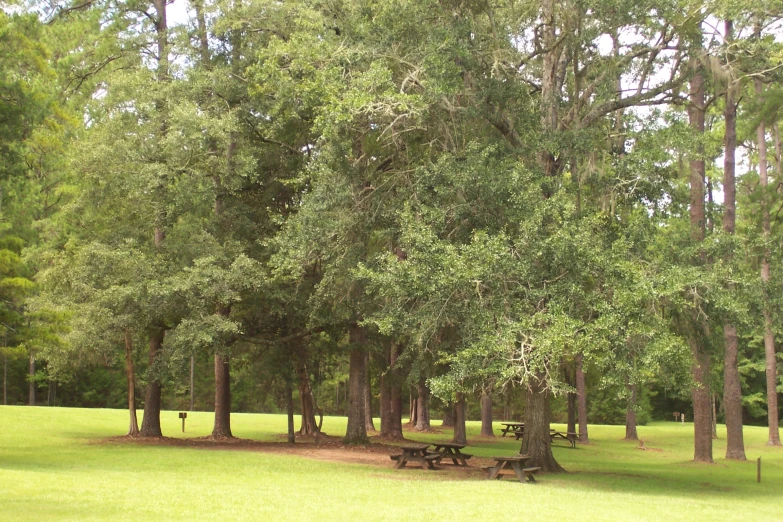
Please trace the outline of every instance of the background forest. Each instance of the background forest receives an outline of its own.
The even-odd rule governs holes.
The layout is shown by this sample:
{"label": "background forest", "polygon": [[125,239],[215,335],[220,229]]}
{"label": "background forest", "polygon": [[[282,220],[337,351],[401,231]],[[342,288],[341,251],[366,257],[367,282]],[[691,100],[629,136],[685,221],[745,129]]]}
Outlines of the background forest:
{"label": "background forest", "polygon": [[[549,421],[561,421],[588,442],[588,424],[625,423],[627,438],[636,438],[636,425],[682,412],[695,423],[694,459],[711,462],[715,422],[728,426],[728,458],[744,459],[742,424],[769,425],[769,443],[779,445],[780,344],[783,320],[781,120],[783,116],[783,1],[536,0],[93,0],[66,2],[3,2],[0,14],[0,304],[4,404],[129,407],[130,435],[160,436],[160,409],[215,410],[214,437],[231,437],[231,411],[301,414],[300,435],[316,434],[319,414],[348,415],[346,442],[364,442],[379,416],[381,436],[401,439],[403,416],[415,429],[429,431],[431,415],[455,426],[455,439],[465,438],[465,418],[480,418],[488,436],[493,418],[526,420],[525,449],[544,470],[558,470],[549,445]],[[140,429],[135,408],[145,409]]]}

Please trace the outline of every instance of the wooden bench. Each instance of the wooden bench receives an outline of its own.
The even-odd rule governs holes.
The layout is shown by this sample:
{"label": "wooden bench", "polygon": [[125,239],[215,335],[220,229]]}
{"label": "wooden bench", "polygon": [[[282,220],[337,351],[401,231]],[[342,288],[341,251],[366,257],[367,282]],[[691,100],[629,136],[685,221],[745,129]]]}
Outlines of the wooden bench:
{"label": "wooden bench", "polygon": [[536,481],[533,475],[537,473],[542,468],[538,467],[531,467],[529,468],[523,468],[523,473],[528,481],[528,482],[535,483]]}

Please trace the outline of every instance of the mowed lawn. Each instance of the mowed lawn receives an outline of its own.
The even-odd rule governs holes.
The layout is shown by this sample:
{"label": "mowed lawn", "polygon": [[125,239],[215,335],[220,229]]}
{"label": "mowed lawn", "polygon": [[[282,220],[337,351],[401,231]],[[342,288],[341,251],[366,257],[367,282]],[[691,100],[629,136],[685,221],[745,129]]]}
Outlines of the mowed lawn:
{"label": "mowed lawn", "polygon": [[[783,520],[783,449],[766,447],[766,428],[748,427],[745,432],[747,463],[725,462],[725,431],[719,427],[720,440],[715,441],[715,465],[692,464],[692,424],[658,423],[638,429],[648,451],[639,451],[636,444],[622,441],[624,427],[590,426],[592,444],[571,449],[563,443],[555,444],[555,456],[570,473],[540,475],[537,485],[521,484],[506,478],[501,481],[484,481],[478,473],[464,475],[416,469],[393,470],[390,459],[386,467],[325,461],[256,451],[231,451],[133,444],[100,443],[103,439],[124,434],[128,423],[125,411],[0,406],[0,521],[101,520],[361,520],[492,520],[497,522],[522,517],[546,522],[601,520]],[[283,415],[233,414],[231,423],[236,437],[282,442],[287,423]],[[468,425],[469,453],[484,457],[517,453],[520,445],[510,437],[490,441],[478,439],[478,422]],[[200,437],[211,433],[212,414],[198,412],[189,414],[186,437]],[[178,412],[162,412],[164,436],[181,437]],[[325,418],[324,431],[335,436],[344,430],[345,418]],[[409,438],[425,441],[450,440],[450,431],[434,434],[408,434]],[[756,457],[762,457],[762,483],[756,483]]]}

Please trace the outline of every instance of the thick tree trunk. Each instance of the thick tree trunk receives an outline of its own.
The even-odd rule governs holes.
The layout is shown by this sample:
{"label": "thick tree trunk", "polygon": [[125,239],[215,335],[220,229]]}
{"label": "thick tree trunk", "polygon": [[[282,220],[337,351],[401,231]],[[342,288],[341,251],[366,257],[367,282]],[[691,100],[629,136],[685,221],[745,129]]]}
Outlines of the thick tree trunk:
{"label": "thick tree trunk", "polygon": [[388,369],[381,377],[381,435],[383,438],[400,440],[403,439],[402,426],[402,402],[401,387],[397,369],[395,365],[399,352],[398,346],[394,343],[387,347],[385,359],[388,364]]}
{"label": "thick tree trunk", "polygon": [[[725,323],[724,328],[725,354],[724,361],[724,380],[723,401],[725,412],[725,423],[727,431],[727,444],[726,459],[746,460],[743,435],[742,402],[741,382],[738,365],[738,339],[736,327],[730,323]],[[736,135],[736,93],[737,85],[730,79],[727,86],[724,115],[725,123],[724,148],[724,180],[723,184],[724,200],[723,231],[732,236],[735,232],[736,198],[735,167]],[[725,29],[727,42],[733,41],[733,26],[731,21],[725,20]]]}
{"label": "thick tree trunk", "polygon": [[312,436],[317,434],[317,426],[315,418],[315,404],[314,404],[309,372],[306,363],[306,354],[304,350],[300,349],[297,360],[297,370],[299,397],[300,399],[301,423],[300,429],[297,433],[302,436]]}
{"label": "thick tree trunk", "polygon": [[33,406],[36,404],[36,394],[35,371],[35,357],[32,353],[29,355],[28,378],[28,405]]}
{"label": "thick tree trunk", "polygon": [[583,370],[583,354],[579,353],[576,357],[575,373],[577,405],[577,413],[579,429],[579,442],[582,444],[589,444],[587,417],[586,389],[585,378]]}
{"label": "thick tree trunk", "polygon": [[630,394],[630,399],[629,397],[626,413],[626,427],[625,440],[630,440],[634,441],[638,440],[636,411],[637,395],[637,387],[636,383],[628,386]]}
{"label": "thick tree trunk", "polygon": [[[702,319],[696,311],[692,313],[689,343],[693,358],[692,372],[695,386],[692,392],[694,415],[694,460],[698,462],[713,462],[712,453],[711,414],[709,376],[709,358],[702,344],[706,325],[702,325]],[[690,173],[690,222],[692,239],[697,243],[702,243],[705,235],[705,208],[704,199],[705,165],[703,157],[703,145],[698,145],[694,157],[689,161]],[[704,81],[699,60],[693,59],[694,74],[690,82],[689,104],[688,109],[689,123],[694,132],[700,136],[704,135],[705,107],[705,96]],[[697,261],[700,265],[705,262],[703,254]]]}
{"label": "thick tree trunk", "polygon": [[[776,354],[772,318],[768,303],[769,298],[768,287],[770,279],[770,254],[769,249],[765,249],[764,256],[761,263],[761,277],[765,300],[763,312],[764,326],[764,332],[766,388],[768,416],[768,445],[779,446],[781,442],[779,432],[778,403],[777,396],[777,375]],[[762,120],[757,128],[757,137],[759,172],[762,195],[762,227],[765,240],[769,237],[771,230],[768,189],[767,153],[765,122]],[[755,88],[760,99],[763,94],[763,88],[761,80],[755,79]]]}
{"label": "thick tree trunk", "polygon": [[694,413],[694,461],[712,463],[712,448],[711,407],[709,383],[709,358],[702,348],[691,339],[691,349],[694,360],[693,374],[695,385],[692,394]]}
{"label": "thick tree trunk", "polygon": [[549,393],[543,381],[544,376],[539,376],[530,383],[527,392],[525,419],[525,434],[520,452],[522,454],[528,455],[532,458],[525,465],[533,467],[541,467],[543,471],[554,472],[560,472],[565,471],[554,458],[551,448],[550,427],[550,412]]}
{"label": "thick tree trunk", "polygon": [[366,379],[365,356],[366,345],[365,332],[363,328],[355,323],[349,327],[349,333],[351,348],[349,370],[348,419],[346,433],[343,441],[347,444],[365,444],[369,443],[365,426],[365,398],[364,391]]}
{"label": "thick tree trunk", "polygon": [[481,396],[481,437],[494,437],[493,426],[492,427],[493,419],[493,403],[491,389],[485,389]]}
{"label": "thick tree trunk", "polygon": [[368,432],[374,432],[376,431],[373,420],[372,411],[372,392],[370,374],[370,365],[369,352],[365,352],[365,375],[366,375],[364,391],[365,411],[365,430]]}
{"label": "thick tree trunk", "polygon": [[455,420],[454,417],[454,409],[453,405],[446,405],[443,410],[442,415],[442,422],[441,427],[446,427],[453,428]]}
{"label": "thick tree trunk", "polygon": [[162,437],[160,422],[161,398],[162,387],[155,373],[156,369],[156,362],[162,348],[165,332],[163,328],[158,327],[153,329],[150,334],[149,349],[149,365],[151,375],[147,387],[145,397],[144,411],[141,429],[139,435],[143,437]]}
{"label": "thick tree trunk", "polygon": [[233,438],[230,423],[231,397],[230,388],[230,375],[229,360],[227,355],[216,354],[214,358],[215,370],[215,410],[214,425],[212,434],[212,438]]}
{"label": "thick tree trunk", "polygon": [[430,423],[429,395],[429,391],[426,385],[426,381],[422,378],[419,382],[417,388],[418,393],[417,408],[417,421],[414,429],[417,431],[426,431],[424,432],[432,431]]}
{"label": "thick tree trunk", "polygon": [[[162,324],[153,322],[150,327],[149,340],[149,378],[145,394],[143,418],[139,436],[144,437],[162,437],[160,422],[162,385],[157,374],[157,361],[161,352],[165,335],[165,329]],[[153,0],[156,15],[153,21],[156,33],[157,54],[156,79],[161,84],[169,80],[169,71],[168,32],[165,0]],[[163,208],[163,201],[158,201],[160,209],[154,214],[153,243],[156,250],[161,250],[166,235],[165,228],[165,212]],[[156,103],[158,112],[162,115],[166,113],[163,98],[159,97]],[[160,134],[165,136],[168,126],[165,116],[161,116]]]}
{"label": "thick tree trunk", "polygon": [[392,346],[391,359],[391,381],[390,385],[391,395],[390,404],[391,410],[389,415],[391,422],[390,432],[388,436],[390,438],[402,440],[404,438],[402,428],[402,381],[399,370],[396,366],[396,362],[402,349],[396,344]]}
{"label": "thick tree trunk", "polygon": [[453,437],[452,442],[459,444],[467,444],[466,431],[466,407],[464,394],[460,392],[456,392],[456,400],[454,406],[454,415],[455,419]]}
{"label": "thick tree trunk", "polygon": [[127,435],[133,437],[138,436],[139,430],[136,411],[135,388],[135,376],[132,352],[132,339],[129,331],[126,327],[124,333],[126,364],[126,372],[128,391],[128,407],[130,420],[129,427],[129,431]]}

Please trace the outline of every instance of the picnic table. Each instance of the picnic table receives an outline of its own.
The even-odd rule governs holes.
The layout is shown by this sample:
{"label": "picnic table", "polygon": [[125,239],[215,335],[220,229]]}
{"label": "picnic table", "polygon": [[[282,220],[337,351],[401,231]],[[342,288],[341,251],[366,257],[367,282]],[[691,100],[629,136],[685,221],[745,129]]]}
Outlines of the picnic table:
{"label": "picnic table", "polygon": [[550,436],[552,443],[557,438],[565,440],[570,444],[573,449],[575,449],[576,439],[578,434],[574,432],[560,432],[550,428]]}
{"label": "picnic table", "polygon": [[514,455],[516,456],[493,457],[496,462],[495,466],[483,468],[488,471],[488,480],[500,478],[501,474],[504,470],[512,470],[520,482],[524,482],[526,477],[529,482],[536,482],[533,475],[539,471],[541,467],[536,467],[524,468],[525,462],[531,458],[529,455]]}
{"label": "picnic table", "polygon": [[398,446],[403,450],[402,455],[391,455],[390,458],[396,461],[393,469],[402,469],[409,461],[413,461],[419,463],[423,469],[435,469],[434,464],[440,457],[440,453],[431,453],[427,451],[429,444],[410,444]]}
{"label": "picnic table", "polygon": [[502,437],[505,437],[507,433],[511,432],[515,434],[518,440],[524,433],[524,423],[518,422],[505,422],[500,424],[506,427],[501,429],[502,433]]}
{"label": "picnic table", "polygon": [[437,443],[433,443],[435,450],[430,454],[438,454],[439,456],[435,462],[439,464],[444,458],[451,459],[454,465],[459,465],[466,466],[468,465],[466,461],[472,457],[472,455],[462,453],[460,450],[464,448],[467,445],[449,442],[441,442]]}

